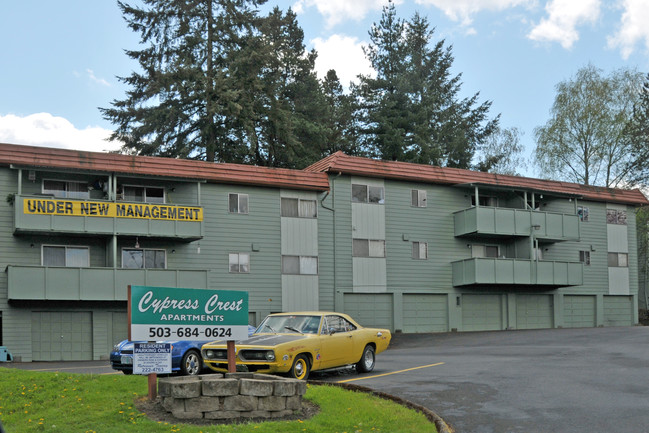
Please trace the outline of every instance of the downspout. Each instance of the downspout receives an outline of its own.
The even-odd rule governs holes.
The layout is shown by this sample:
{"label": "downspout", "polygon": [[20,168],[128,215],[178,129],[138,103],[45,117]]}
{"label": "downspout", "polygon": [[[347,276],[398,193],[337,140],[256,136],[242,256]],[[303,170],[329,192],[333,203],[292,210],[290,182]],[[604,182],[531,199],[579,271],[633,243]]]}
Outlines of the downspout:
{"label": "downspout", "polygon": [[[334,207],[328,207],[324,205],[324,200],[330,195],[328,190],[320,201],[321,206],[326,209],[332,212],[333,244],[333,283],[334,281],[333,291],[334,311],[336,311],[336,305],[337,281],[336,262],[337,264],[336,255],[336,240],[337,236],[336,231],[336,215]],[[332,205],[336,206],[335,205],[335,180],[343,174],[340,171],[336,176],[331,179],[331,193]]]}

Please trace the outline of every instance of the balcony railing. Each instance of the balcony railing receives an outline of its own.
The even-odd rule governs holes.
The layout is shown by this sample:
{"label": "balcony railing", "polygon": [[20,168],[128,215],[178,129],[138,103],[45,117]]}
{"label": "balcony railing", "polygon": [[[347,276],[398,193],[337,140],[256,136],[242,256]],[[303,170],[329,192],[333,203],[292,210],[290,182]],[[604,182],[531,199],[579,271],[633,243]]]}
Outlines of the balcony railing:
{"label": "balcony railing", "polygon": [[20,233],[55,233],[105,235],[128,235],[148,237],[156,237],[187,240],[195,240],[203,238],[203,209],[198,206],[185,206],[165,204],[132,203],[95,200],[76,200],[39,196],[17,195],[14,200],[15,214],[15,232]]}
{"label": "balcony railing", "polygon": [[475,258],[452,262],[452,270],[453,286],[490,285],[505,285],[531,287],[536,286],[549,286],[554,288],[559,287],[583,285],[583,264],[579,262],[541,261],[522,259]]}
{"label": "balcony railing", "polygon": [[533,236],[538,239],[542,239],[558,241],[571,240],[576,241],[580,239],[580,229],[578,215],[517,209],[488,207],[474,207],[454,213],[455,236],[513,236],[526,237]]}
{"label": "balcony railing", "polygon": [[93,301],[127,301],[127,285],[138,285],[164,287],[199,288],[208,288],[208,270],[134,269],[108,268],[82,268],[27,266],[17,266],[11,265],[7,267],[8,279],[8,300],[48,300]]}

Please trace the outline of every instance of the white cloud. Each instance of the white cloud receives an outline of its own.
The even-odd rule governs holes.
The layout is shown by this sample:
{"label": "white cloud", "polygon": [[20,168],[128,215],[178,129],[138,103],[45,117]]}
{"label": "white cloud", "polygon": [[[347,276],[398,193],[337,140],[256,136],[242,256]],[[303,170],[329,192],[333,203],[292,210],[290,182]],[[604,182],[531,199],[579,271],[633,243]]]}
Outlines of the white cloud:
{"label": "white cloud", "polygon": [[[388,5],[388,0],[357,0],[353,1],[347,0],[297,0],[291,8],[298,14],[302,14],[307,7],[316,7],[319,13],[325,17],[326,26],[330,28],[343,21],[348,20],[361,21],[370,11],[380,11],[384,5]],[[401,4],[404,0],[395,0],[392,2],[396,5]]]}
{"label": "white cloud", "polygon": [[541,20],[539,24],[535,26],[527,36],[533,40],[541,42],[559,42],[563,48],[568,49],[579,39],[579,34],[577,31],[577,26],[587,23],[593,23],[597,21],[600,15],[601,4],[601,0],[549,0],[545,8],[549,16]]}
{"label": "white cloud", "polygon": [[100,78],[96,77],[93,70],[91,69],[86,69],[86,71],[90,80],[103,86],[109,87],[111,86],[109,82],[102,78]]}
{"label": "white cloud", "polygon": [[626,60],[634,50],[637,43],[643,41],[646,49],[649,50],[649,27],[647,24],[649,21],[649,7],[647,7],[647,0],[625,0],[621,3],[624,10],[621,20],[619,29],[616,34],[608,38],[608,45],[612,48],[620,48],[622,56]]}
{"label": "white cloud", "polygon": [[119,142],[112,142],[106,141],[112,131],[98,127],[87,127],[83,129],[78,129],[69,121],[61,117],[57,117],[47,113],[37,113],[22,117],[11,114],[5,115],[0,115],[0,142],[13,144],[30,145],[100,152],[107,150],[117,150],[120,146]]}
{"label": "white cloud", "polygon": [[462,25],[469,26],[473,20],[472,16],[483,10],[500,11],[522,5],[532,5],[536,0],[482,0],[478,1],[474,0],[415,0],[416,4],[431,5],[443,11],[445,15],[454,21],[461,21]]}
{"label": "white cloud", "polygon": [[319,77],[323,78],[330,69],[335,69],[341,84],[346,87],[349,85],[350,81],[355,81],[358,74],[370,75],[373,74],[373,70],[369,62],[366,58],[362,50],[362,43],[357,38],[342,35],[334,34],[327,39],[317,38],[311,41],[318,54],[315,67]]}

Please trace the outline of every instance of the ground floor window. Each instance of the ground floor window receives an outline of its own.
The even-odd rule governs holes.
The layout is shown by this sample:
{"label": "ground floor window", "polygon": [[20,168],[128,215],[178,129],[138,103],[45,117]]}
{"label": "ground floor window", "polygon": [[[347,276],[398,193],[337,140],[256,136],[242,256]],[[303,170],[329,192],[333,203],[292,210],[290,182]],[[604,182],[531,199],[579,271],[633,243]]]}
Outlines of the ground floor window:
{"label": "ground floor window", "polygon": [[44,245],[42,248],[42,266],[49,266],[74,267],[89,267],[89,247],[71,246],[54,246]]}

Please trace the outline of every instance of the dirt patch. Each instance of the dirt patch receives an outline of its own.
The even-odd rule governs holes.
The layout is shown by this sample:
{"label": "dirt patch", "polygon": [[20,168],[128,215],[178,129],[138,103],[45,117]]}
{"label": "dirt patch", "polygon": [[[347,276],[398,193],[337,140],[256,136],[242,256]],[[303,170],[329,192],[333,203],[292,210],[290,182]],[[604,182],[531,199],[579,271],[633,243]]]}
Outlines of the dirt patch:
{"label": "dirt patch", "polygon": [[162,406],[160,397],[153,401],[148,399],[148,397],[144,397],[135,401],[135,407],[150,419],[157,422],[166,422],[170,424],[210,425],[248,423],[275,421],[306,420],[317,414],[320,410],[319,406],[306,400],[302,399],[302,407],[300,411],[295,411],[292,415],[283,417],[268,419],[244,418],[240,418],[224,420],[200,419],[180,419],[176,418]]}

